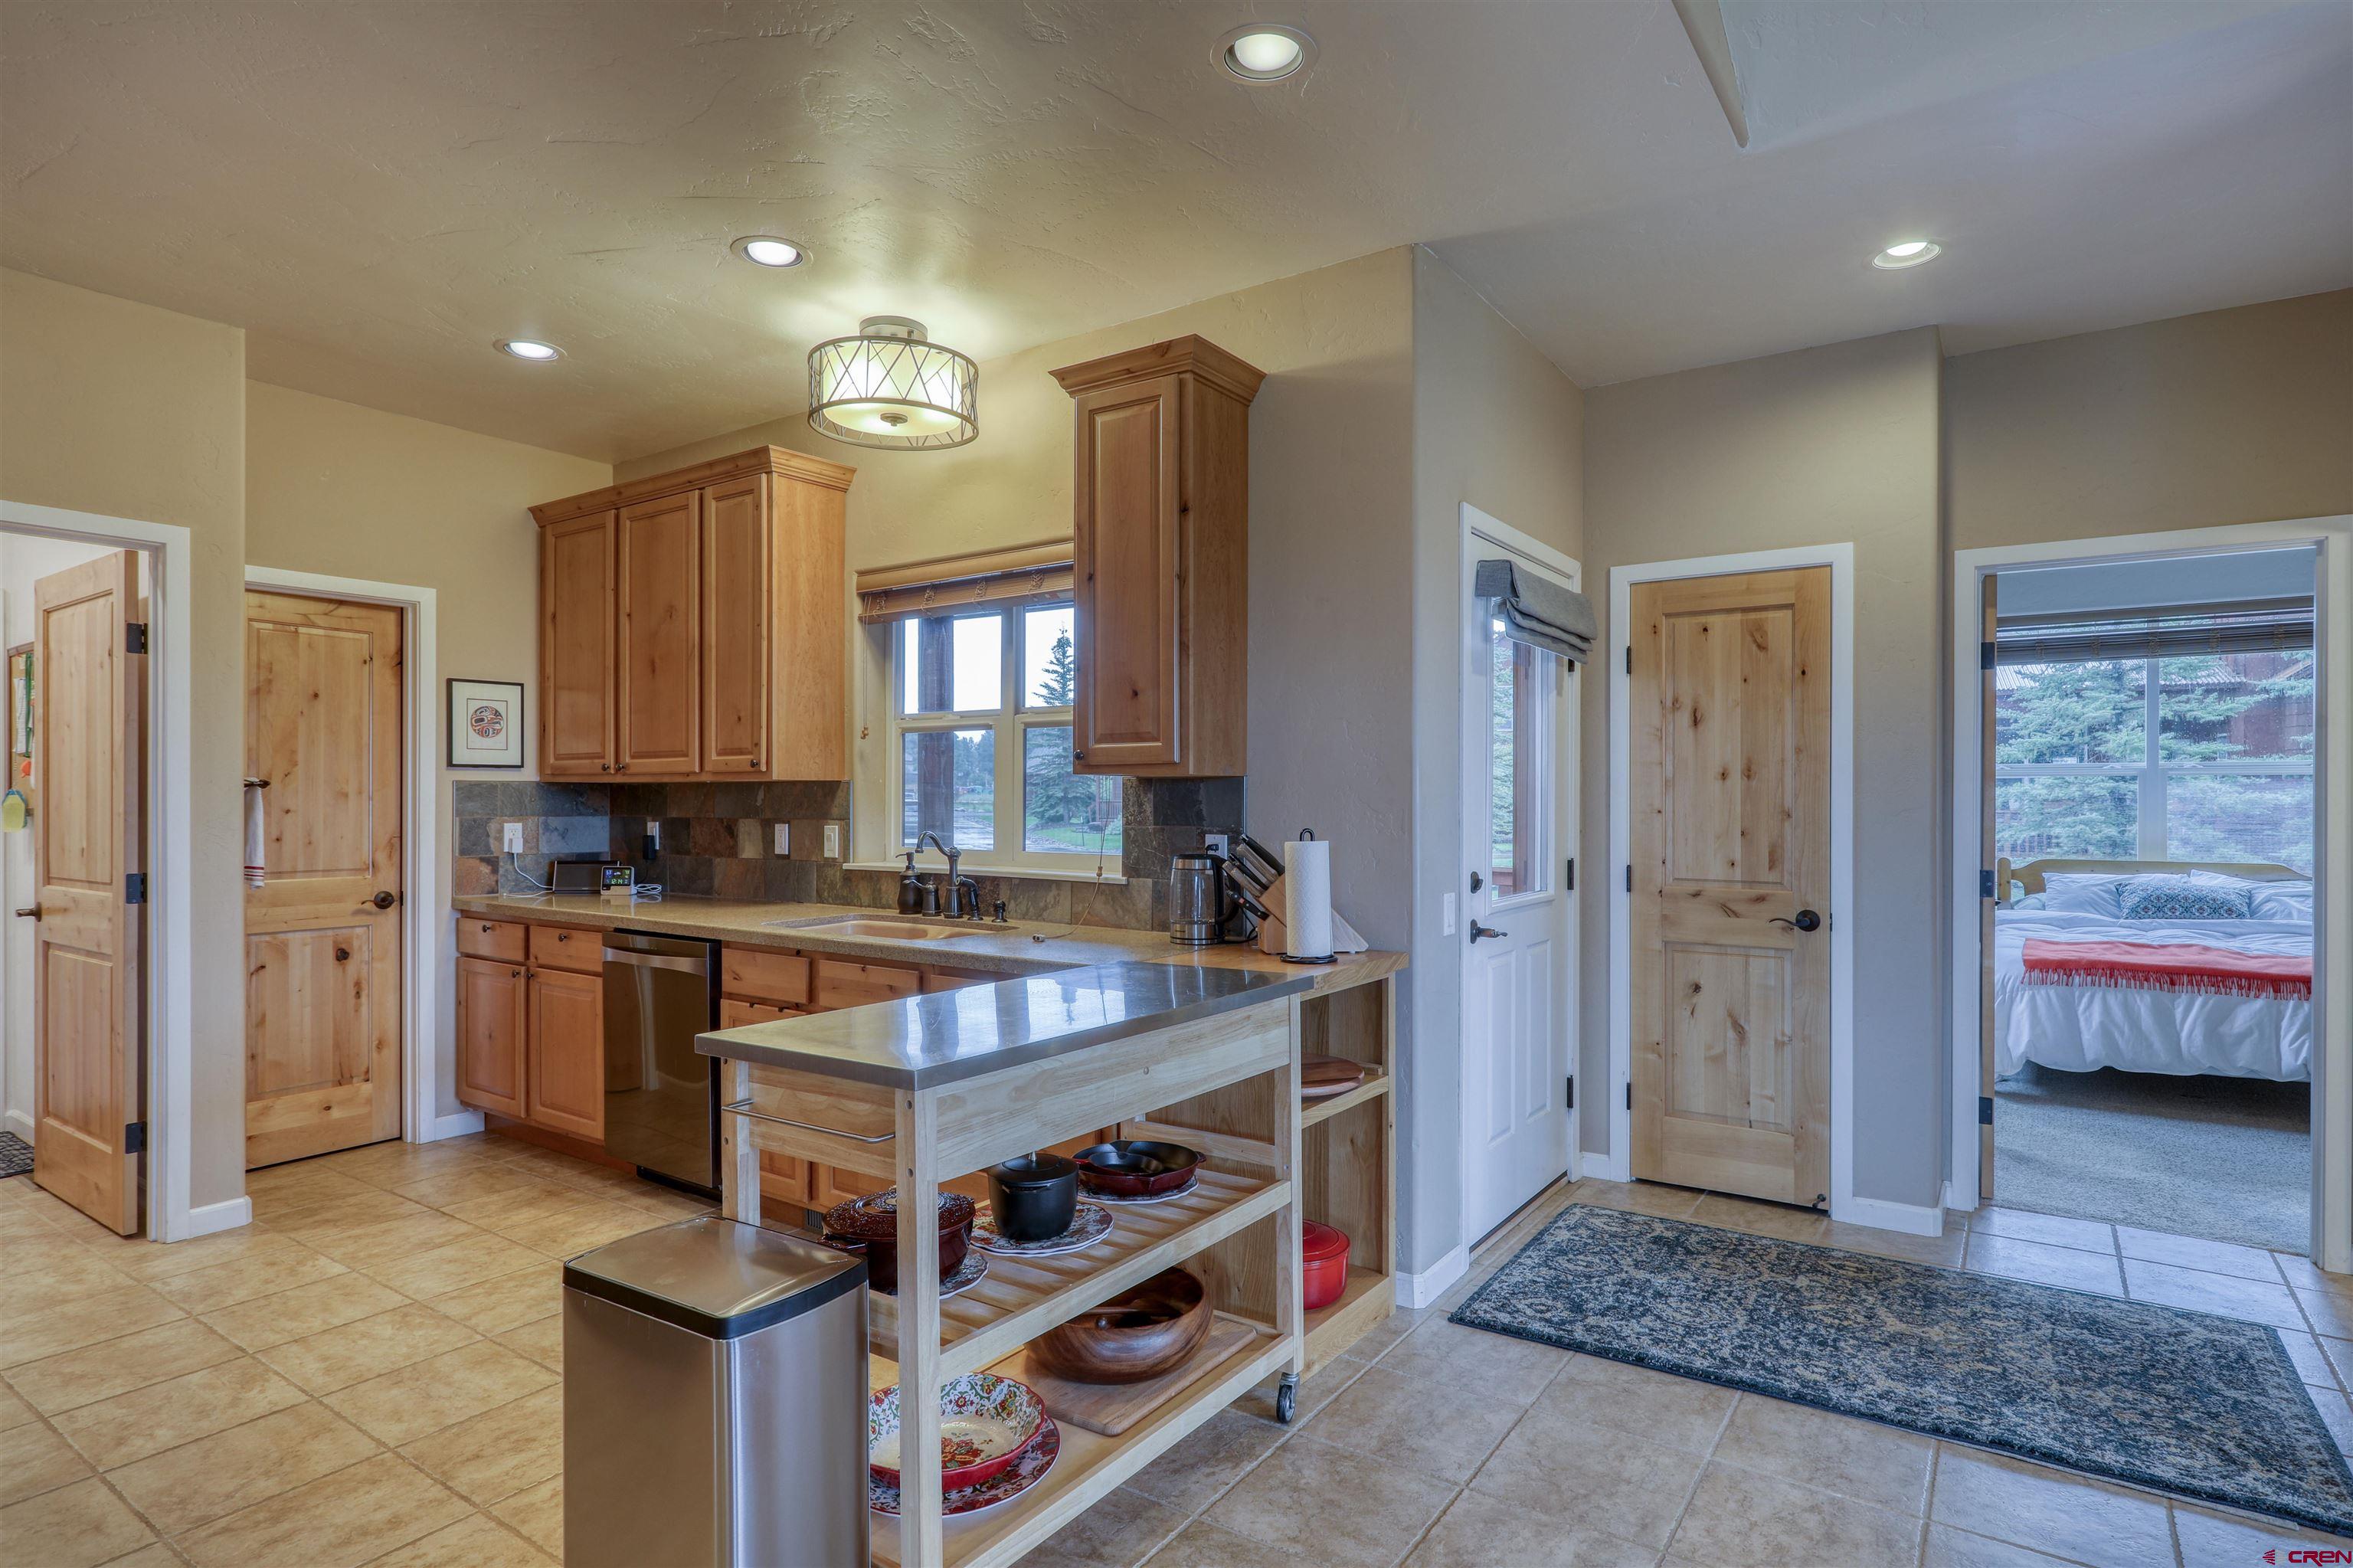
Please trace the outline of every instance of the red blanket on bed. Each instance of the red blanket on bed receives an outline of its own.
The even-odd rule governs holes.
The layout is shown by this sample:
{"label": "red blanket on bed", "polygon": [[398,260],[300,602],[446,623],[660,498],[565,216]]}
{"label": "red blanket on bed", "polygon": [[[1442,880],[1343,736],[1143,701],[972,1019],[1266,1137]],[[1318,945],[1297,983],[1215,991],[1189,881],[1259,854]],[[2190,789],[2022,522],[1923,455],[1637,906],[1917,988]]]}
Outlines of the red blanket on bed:
{"label": "red blanket on bed", "polygon": [[2022,977],[2025,983],[2137,989],[2222,995],[2310,1001],[2313,966],[2309,956],[2261,954],[2196,944],[2152,944],[2109,941],[2072,942],[2029,938],[2022,945]]}

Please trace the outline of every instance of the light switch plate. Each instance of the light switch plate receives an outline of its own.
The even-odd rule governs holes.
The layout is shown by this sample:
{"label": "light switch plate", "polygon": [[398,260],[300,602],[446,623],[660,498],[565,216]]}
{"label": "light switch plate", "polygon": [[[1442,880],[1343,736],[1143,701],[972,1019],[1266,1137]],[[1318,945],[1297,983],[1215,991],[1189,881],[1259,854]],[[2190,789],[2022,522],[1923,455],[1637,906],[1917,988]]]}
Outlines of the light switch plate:
{"label": "light switch plate", "polygon": [[849,823],[843,819],[799,819],[789,821],[789,854],[791,859],[807,861],[843,859]]}
{"label": "light switch plate", "polygon": [[790,824],[786,822],[773,823],[774,844],[772,853],[777,857],[788,857],[790,853]]}
{"label": "light switch plate", "polygon": [[824,829],[824,858],[837,861],[842,857],[840,824],[828,822]]}
{"label": "light switch plate", "polygon": [[518,853],[523,851],[522,824],[519,821],[509,821],[502,824],[502,848],[505,853]]}

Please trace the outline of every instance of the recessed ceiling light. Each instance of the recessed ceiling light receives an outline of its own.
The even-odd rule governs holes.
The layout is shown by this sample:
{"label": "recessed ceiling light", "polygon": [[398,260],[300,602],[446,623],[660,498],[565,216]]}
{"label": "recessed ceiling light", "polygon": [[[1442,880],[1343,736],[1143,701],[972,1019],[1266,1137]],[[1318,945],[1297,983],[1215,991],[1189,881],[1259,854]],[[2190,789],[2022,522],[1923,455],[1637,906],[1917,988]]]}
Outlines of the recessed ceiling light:
{"label": "recessed ceiling light", "polygon": [[1881,270],[1901,270],[1923,265],[1941,254],[1941,247],[1933,241],[1915,239],[1890,245],[1873,258],[1872,266]]}
{"label": "recessed ceiling light", "polygon": [[1268,82],[1290,78],[1302,72],[1315,60],[1315,41],[1302,29],[1278,24],[1252,23],[1233,29],[1219,39],[1217,60],[1232,75],[1249,82]]}
{"label": "recessed ceiling light", "polygon": [[756,235],[739,238],[733,241],[730,248],[734,254],[759,266],[774,269],[785,269],[799,265],[807,260],[807,249],[797,243],[776,236]]}
{"label": "recessed ceiling light", "polygon": [[535,340],[517,338],[501,338],[495,341],[494,345],[500,351],[518,359],[533,362],[547,362],[562,358],[564,351],[554,344]]}

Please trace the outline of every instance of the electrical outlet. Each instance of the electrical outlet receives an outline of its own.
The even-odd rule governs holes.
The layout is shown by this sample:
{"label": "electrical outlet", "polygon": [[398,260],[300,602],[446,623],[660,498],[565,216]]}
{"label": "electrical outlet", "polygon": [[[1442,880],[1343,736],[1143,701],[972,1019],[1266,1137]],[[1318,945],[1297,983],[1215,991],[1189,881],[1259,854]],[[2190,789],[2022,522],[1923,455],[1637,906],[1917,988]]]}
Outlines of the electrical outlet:
{"label": "electrical outlet", "polygon": [[777,822],[773,825],[773,853],[779,857],[788,857],[790,853],[790,825],[786,822]]}
{"label": "electrical outlet", "polygon": [[1230,854],[1230,835],[1224,832],[1207,832],[1204,836],[1204,846],[1208,852],[1223,857]]}
{"label": "electrical outlet", "polygon": [[502,848],[505,853],[518,853],[523,851],[523,841],[522,823],[511,821],[502,825]]}
{"label": "electrical outlet", "polygon": [[839,860],[842,854],[841,839],[841,829],[839,823],[828,822],[825,826],[823,833],[823,856],[828,860]]}
{"label": "electrical outlet", "polygon": [[1450,937],[1455,934],[1457,918],[1456,906],[1456,895],[1451,891],[1442,895],[1441,910],[1442,936]]}

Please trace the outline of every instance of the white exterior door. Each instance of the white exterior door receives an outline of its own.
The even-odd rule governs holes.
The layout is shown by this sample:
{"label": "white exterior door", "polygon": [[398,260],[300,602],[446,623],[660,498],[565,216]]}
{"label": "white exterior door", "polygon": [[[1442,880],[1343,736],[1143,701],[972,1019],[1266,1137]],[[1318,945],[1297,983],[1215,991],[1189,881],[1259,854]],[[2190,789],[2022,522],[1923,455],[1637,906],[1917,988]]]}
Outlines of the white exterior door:
{"label": "white exterior door", "polygon": [[[1467,609],[1464,783],[1467,882],[1463,987],[1465,1176],[1468,1239],[1479,1239],[1567,1171],[1572,1148],[1568,1097],[1571,953],[1567,846],[1574,724],[1567,668],[1560,656],[1504,637],[1493,602],[1473,599]],[[1494,543],[1472,536],[1473,557],[1499,553]],[[1522,558],[1514,561],[1521,571],[1544,569]]]}

